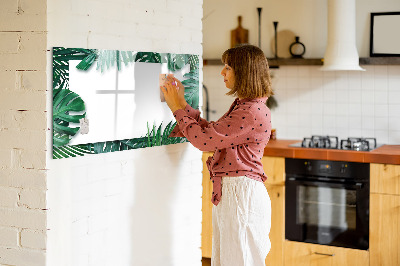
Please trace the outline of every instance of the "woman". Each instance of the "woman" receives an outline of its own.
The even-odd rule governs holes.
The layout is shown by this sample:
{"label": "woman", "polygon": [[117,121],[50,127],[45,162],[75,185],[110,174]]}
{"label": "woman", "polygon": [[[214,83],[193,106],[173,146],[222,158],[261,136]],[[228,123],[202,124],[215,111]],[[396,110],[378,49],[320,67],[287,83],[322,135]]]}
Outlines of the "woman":
{"label": "woman", "polygon": [[232,266],[239,265],[265,265],[265,259],[270,249],[269,235],[271,220],[271,204],[269,196],[263,183],[266,179],[261,162],[264,149],[269,140],[271,127],[270,111],[266,105],[266,100],[272,94],[268,64],[265,56],[260,48],[250,45],[244,45],[226,50],[222,56],[222,61],[225,65],[221,72],[225,85],[230,91],[225,95],[233,95],[237,97],[228,111],[217,122],[209,122],[200,117],[200,111],[192,108],[184,99],[184,86],[176,79],[171,79],[162,89],[167,103],[178,123],[169,137],[186,137],[194,146],[202,151],[215,151],[213,156],[208,158],[207,164],[213,184],[212,201],[214,205],[212,210],[213,236],[212,265]]}

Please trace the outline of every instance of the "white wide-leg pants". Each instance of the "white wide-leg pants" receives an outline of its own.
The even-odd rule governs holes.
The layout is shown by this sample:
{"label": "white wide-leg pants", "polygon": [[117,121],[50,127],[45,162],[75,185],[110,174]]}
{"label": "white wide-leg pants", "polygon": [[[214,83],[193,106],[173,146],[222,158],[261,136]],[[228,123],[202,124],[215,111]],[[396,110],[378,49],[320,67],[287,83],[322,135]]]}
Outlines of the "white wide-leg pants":
{"label": "white wide-leg pants", "polygon": [[261,266],[265,265],[265,260],[271,246],[269,235],[271,224],[271,202],[267,190],[262,182],[254,180],[244,176],[237,177],[222,177],[222,195],[221,200],[217,206],[213,205],[212,216],[213,231],[212,242],[212,253],[211,266]]}

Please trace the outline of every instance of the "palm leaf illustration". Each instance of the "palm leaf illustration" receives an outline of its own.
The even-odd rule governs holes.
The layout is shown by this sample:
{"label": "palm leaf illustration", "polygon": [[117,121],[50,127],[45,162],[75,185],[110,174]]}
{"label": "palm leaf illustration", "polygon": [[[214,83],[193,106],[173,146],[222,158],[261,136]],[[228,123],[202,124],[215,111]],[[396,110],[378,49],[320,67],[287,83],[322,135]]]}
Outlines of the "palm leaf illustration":
{"label": "palm leaf illustration", "polygon": [[138,52],[136,55],[135,62],[139,62],[156,63],[162,63],[166,62],[166,60],[165,55],[159,53],[151,52]]}
{"label": "palm leaf illustration", "polygon": [[199,69],[197,68],[195,69],[191,69],[189,73],[185,74],[184,77],[188,79],[183,80],[182,83],[184,85],[185,89],[185,98],[188,104],[192,106],[194,109],[198,109],[199,103]]}
{"label": "palm leaf illustration", "polygon": [[126,66],[135,61],[135,52],[131,51],[108,50],[107,50],[98,50],[96,60],[97,58],[97,70],[101,70],[101,72],[104,72],[105,70],[110,68],[116,65],[118,69],[118,71],[122,69],[122,63]]}
{"label": "palm leaf illustration", "polygon": [[92,58],[94,53],[95,55],[96,50],[90,49],[72,48],[54,47],[53,50],[53,89],[69,89],[69,60],[85,60],[88,56],[92,56]]}
{"label": "palm leaf illustration", "polygon": [[79,114],[72,114],[75,113],[81,113],[85,111],[85,105],[83,101],[78,94],[66,89],[57,89],[53,91],[53,146],[59,147],[68,144],[71,139],[78,131],[80,127],[71,127],[69,123],[79,123],[79,119],[84,118],[87,113]]}
{"label": "palm leaf illustration", "polygon": [[54,147],[53,145],[53,159],[67,158],[71,157],[82,156],[86,154],[94,154],[87,147],[87,145],[82,144],[80,145],[66,145],[59,147]]}

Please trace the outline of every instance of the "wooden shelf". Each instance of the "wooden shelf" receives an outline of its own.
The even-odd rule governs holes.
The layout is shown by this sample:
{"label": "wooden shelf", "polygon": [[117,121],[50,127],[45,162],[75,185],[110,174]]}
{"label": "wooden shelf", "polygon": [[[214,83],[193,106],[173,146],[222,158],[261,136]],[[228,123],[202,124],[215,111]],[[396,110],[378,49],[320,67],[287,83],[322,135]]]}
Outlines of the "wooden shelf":
{"label": "wooden shelf", "polygon": [[400,65],[400,57],[368,57],[366,58],[360,58],[359,63],[360,61],[360,65]]}
{"label": "wooden shelf", "polygon": [[[269,58],[268,60],[270,68],[276,68],[280,66],[307,65],[323,65],[323,58],[279,58],[277,59],[273,58]],[[365,58],[359,58],[360,65],[400,65],[400,57],[369,57]],[[215,65],[222,65],[221,59],[203,59],[203,66],[210,65],[208,66]]]}

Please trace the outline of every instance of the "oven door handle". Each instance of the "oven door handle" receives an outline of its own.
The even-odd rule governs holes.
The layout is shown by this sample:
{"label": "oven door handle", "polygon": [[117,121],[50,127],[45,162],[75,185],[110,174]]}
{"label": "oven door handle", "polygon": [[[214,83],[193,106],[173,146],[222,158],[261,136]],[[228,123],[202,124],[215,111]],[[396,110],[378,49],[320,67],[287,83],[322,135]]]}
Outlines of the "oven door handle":
{"label": "oven door handle", "polygon": [[326,181],[316,180],[314,181],[306,180],[302,178],[292,177],[288,177],[286,181],[300,183],[306,185],[318,185],[320,184],[325,185],[329,185],[331,184],[336,185],[340,185],[349,188],[357,189],[361,189],[363,187],[363,183],[361,182],[355,182],[357,183],[351,182],[344,182]]}

